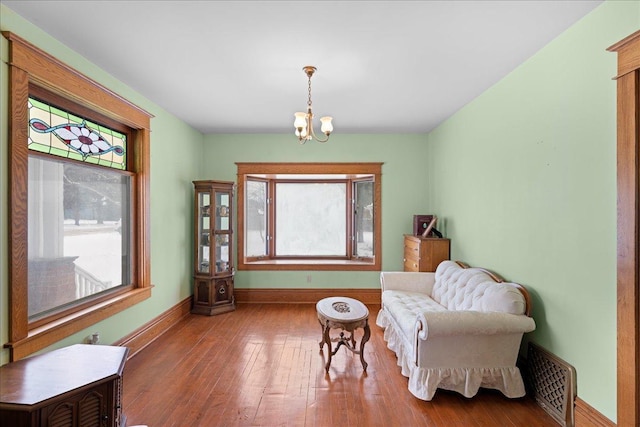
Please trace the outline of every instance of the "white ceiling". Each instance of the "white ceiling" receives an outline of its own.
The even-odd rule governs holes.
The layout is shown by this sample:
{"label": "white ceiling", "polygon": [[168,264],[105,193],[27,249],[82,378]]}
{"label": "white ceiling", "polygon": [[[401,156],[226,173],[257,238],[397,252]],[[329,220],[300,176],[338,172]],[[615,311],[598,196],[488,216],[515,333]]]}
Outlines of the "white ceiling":
{"label": "white ceiling", "polygon": [[318,69],[312,80],[312,99],[316,116],[333,115],[335,133],[426,133],[498,81],[598,5],[603,0],[413,1],[58,1],[0,0],[3,4],[135,90],[204,133],[293,133],[293,112],[305,110],[307,98],[307,79],[301,67],[314,64]]}

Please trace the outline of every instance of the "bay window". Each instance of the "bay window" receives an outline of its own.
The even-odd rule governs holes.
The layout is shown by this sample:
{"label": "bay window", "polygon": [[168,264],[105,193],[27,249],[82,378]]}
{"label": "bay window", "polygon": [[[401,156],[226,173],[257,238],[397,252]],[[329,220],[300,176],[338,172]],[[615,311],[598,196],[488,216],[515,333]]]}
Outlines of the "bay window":
{"label": "bay window", "polygon": [[337,269],[376,270],[380,268],[380,243],[381,163],[269,163],[238,163],[239,206],[238,211],[238,247],[239,269]]}

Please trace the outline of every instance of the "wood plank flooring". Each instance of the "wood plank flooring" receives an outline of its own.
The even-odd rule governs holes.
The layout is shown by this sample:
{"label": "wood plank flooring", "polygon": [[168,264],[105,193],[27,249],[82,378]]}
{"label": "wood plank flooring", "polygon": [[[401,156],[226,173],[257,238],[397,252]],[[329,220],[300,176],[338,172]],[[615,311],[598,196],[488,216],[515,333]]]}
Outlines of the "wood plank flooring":
{"label": "wood plank flooring", "polygon": [[190,315],[127,362],[124,373],[123,410],[127,417],[127,425],[145,424],[150,427],[173,426],[409,426],[558,426],[531,398],[508,399],[498,392],[483,390],[471,400],[452,392],[438,390],[431,403],[417,399],[407,390],[407,379],[401,375],[394,353],[386,347],[381,330],[374,322],[380,305],[368,305],[370,312],[371,337],[365,348],[365,359],[369,365],[365,374],[358,356],[342,349],[333,357],[329,374],[325,373],[326,347],[323,354],[319,350],[321,331],[313,304],[239,304],[235,312],[214,316]]}

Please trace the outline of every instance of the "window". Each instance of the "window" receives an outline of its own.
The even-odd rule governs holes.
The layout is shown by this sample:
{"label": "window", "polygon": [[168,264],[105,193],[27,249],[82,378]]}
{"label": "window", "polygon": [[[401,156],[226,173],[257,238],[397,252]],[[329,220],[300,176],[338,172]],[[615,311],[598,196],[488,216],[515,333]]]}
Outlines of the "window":
{"label": "window", "polygon": [[[29,150],[28,161],[28,313],[29,323],[35,325],[97,296],[131,284],[131,241],[129,233],[131,228],[132,176],[126,169],[128,129],[112,122],[113,127],[119,127],[122,132],[75,115],[59,106],[66,105],[73,110],[73,105],[37,87],[32,87],[28,101],[29,133],[27,144]],[[108,118],[102,117],[103,124],[111,122]]]}
{"label": "window", "polygon": [[12,361],[33,353],[149,297],[151,288],[150,275],[148,217],[149,213],[149,114],[141,110],[10,33],[3,33],[11,45],[9,62],[10,106],[9,166],[10,170],[10,340],[5,346],[9,347]]}
{"label": "window", "polygon": [[238,163],[238,265],[239,269],[289,269],[380,270],[380,243],[381,163],[299,163],[295,164],[279,163]]}

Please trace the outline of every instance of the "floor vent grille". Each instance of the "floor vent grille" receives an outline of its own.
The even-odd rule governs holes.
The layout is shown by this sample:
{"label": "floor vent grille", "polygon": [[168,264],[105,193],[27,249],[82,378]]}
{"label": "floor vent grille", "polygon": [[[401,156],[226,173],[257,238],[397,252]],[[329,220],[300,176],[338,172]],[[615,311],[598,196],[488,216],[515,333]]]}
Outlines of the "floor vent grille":
{"label": "floor vent grille", "polygon": [[534,343],[529,342],[528,348],[526,377],[531,392],[539,405],[557,421],[562,426],[571,427],[575,426],[575,420],[574,409],[576,393],[576,372],[573,366]]}

